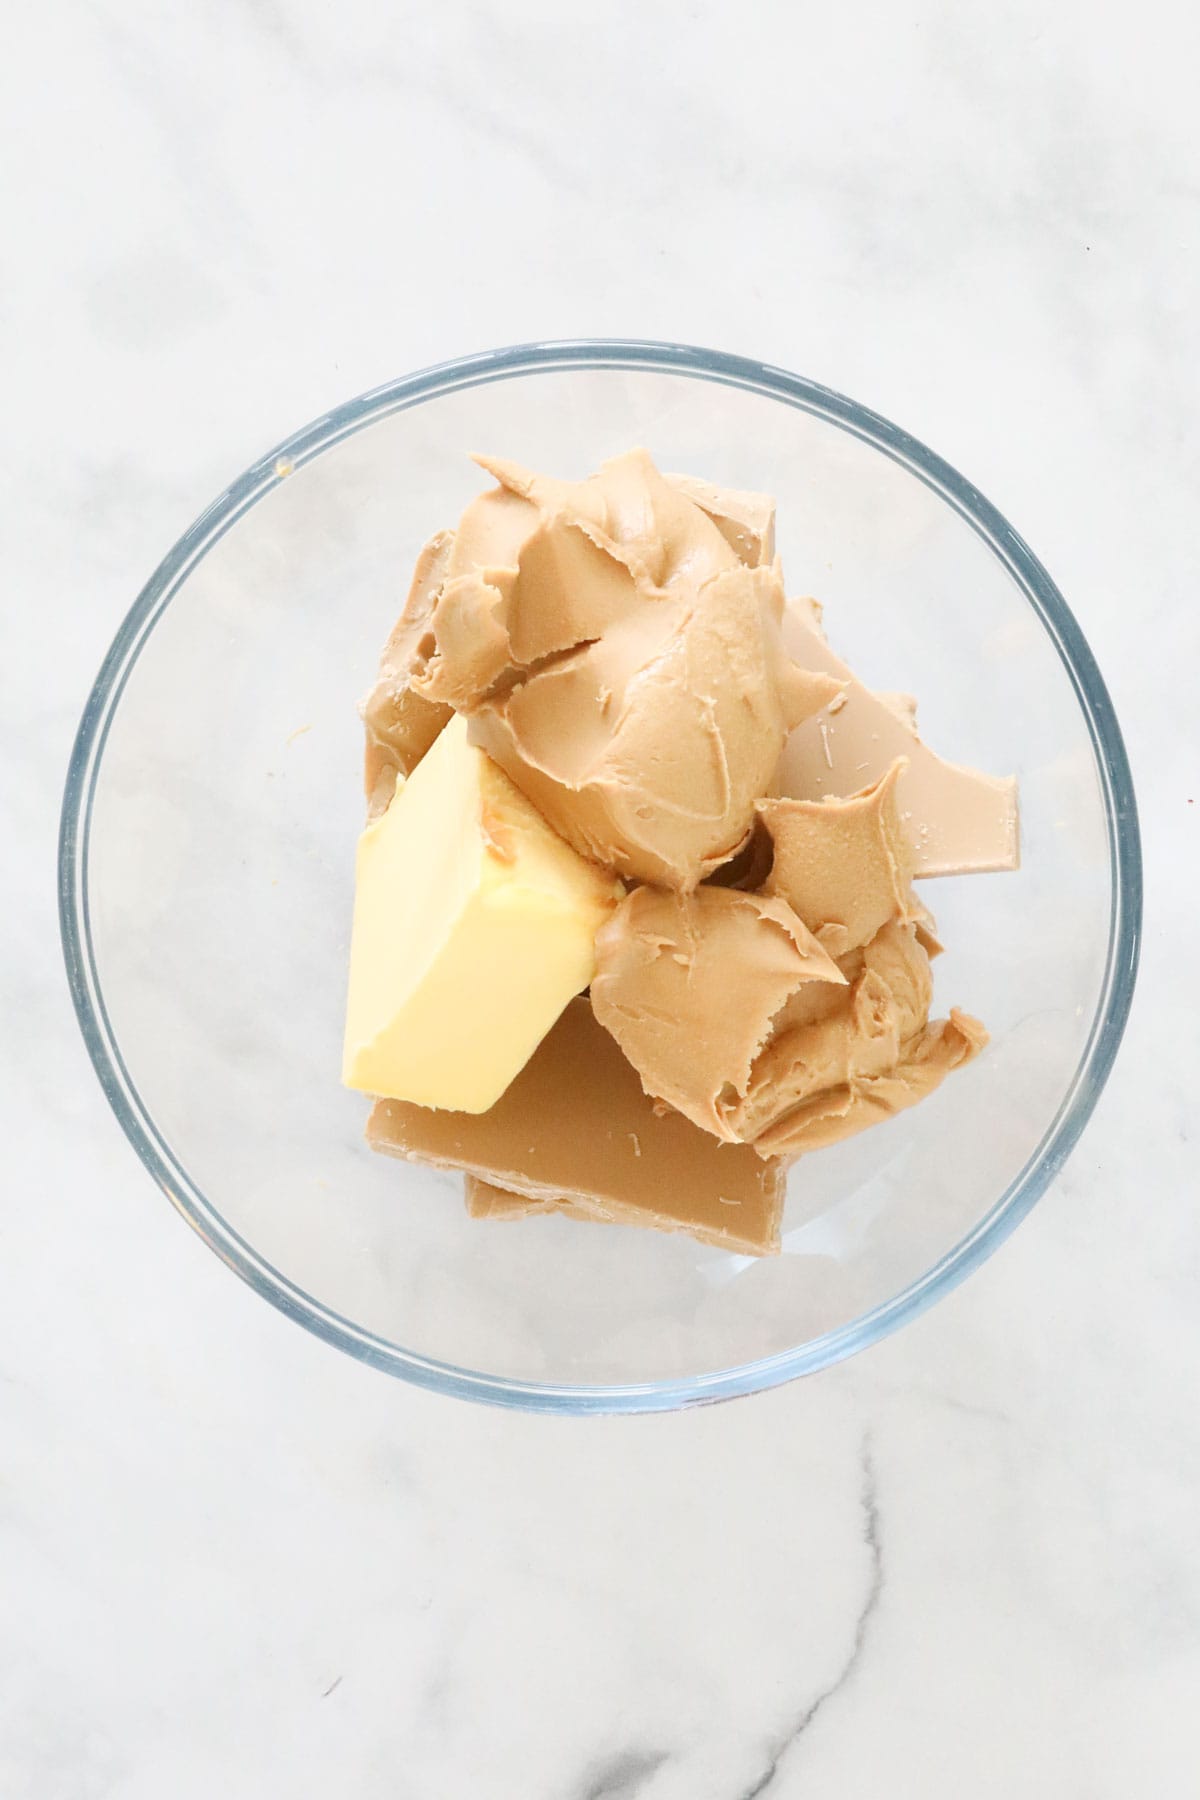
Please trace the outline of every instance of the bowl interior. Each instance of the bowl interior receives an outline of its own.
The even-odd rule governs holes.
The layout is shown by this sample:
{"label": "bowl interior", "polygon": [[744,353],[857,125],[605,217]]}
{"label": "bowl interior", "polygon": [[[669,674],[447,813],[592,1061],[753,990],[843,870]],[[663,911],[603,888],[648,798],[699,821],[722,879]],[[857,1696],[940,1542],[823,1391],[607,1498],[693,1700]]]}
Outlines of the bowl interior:
{"label": "bowl interior", "polygon": [[[1109,780],[1074,672],[1007,556],[865,421],[823,417],[817,389],[806,402],[690,369],[609,364],[494,368],[481,380],[392,393],[316,430],[273,470],[265,464],[213,510],[152,586],[102,681],[92,736],[77,772],[77,988],[94,1052],[140,1152],[202,1231],[270,1295],[360,1353],[419,1379],[444,1380],[436,1364],[467,1372],[466,1389],[500,1396],[546,1385],[577,1405],[609,1388],[640,1388],[631,1403],[659,1404],[749,1386],[826,1360],[870,1336],[969,1259],[1000,1208],[1019,1209],[1044,1182],[1091,1101],[1098,1041],[1112,1025],[1116,880]],[[957,1003],[982,1017],[993,1034],[989,1052],[914,1112],[798,1165],[791,1174],[781,1257],[754,1262],[674,1238],[546,1218],[511,1224],[468,1221],[456,1178],[375,1157],[363,1146],[364,1100],[338,1085],[362,737],[356,711],[424,538],[453,520],[483,480],[466,453],[490,450],[570,476],[639,441],[665,466],[776,494],[787,591],[819,596],[831,640],[870,685],[917,694],[923,736],[946,757],[1020,777],[1024,859],[1020,873],[922,883],[949,948],[936,967],[936,1014]]]}

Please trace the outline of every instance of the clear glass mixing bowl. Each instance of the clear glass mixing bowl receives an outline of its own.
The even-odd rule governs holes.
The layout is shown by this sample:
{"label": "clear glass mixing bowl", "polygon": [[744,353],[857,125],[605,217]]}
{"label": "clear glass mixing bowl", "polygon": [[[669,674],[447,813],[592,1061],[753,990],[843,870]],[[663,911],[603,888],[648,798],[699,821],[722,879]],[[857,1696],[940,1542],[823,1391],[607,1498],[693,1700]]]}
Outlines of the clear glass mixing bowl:
{"label": "clear glass mixing bowl", "polygon": [[[430,369],[348,403],[269,454],[220,497],[166,557],[122,625],[89,697],[68,773],[61,838],[60,905],[69,980],[91,1057],[118,1118],[147,1169],[204,1240],[260,1293],[310,1329],[375,1366],[449,1394],[562,1412],[661,1410],[761,1389],[843,1358],[919,1312],[988,1256],[1045,1189],[1082,1130],[1112,1063],[1133,992],[1140,914],[1140,851],[1129,768],[1104,684],[1076,623],[1042,566],[992,506],[939,458],[875,414],[804,379],[739,358],[670,344],[600,341],[521,346]],[[832,641],[871,686],[917,693],[923,734],[944,756],[1020,776],[1024,861],[1020,873],[924,883],[949,948],[936,967],[937,1010],[959,1003],[990,1025],[991,1049],[918,1109],[793,1169],[780,1257],[756,1261],[660,1235],[540,1217],[518,1224],[469,1221],[456,1178],[373,1156],[363,1144],[365,1101],[338,1083],[362,738],[356,712],[423,539],[456,517],[481,480],[466,453],[479,448],[571,476],[638,442],[664,466],[776,495],[788,591],[818,595]]]}

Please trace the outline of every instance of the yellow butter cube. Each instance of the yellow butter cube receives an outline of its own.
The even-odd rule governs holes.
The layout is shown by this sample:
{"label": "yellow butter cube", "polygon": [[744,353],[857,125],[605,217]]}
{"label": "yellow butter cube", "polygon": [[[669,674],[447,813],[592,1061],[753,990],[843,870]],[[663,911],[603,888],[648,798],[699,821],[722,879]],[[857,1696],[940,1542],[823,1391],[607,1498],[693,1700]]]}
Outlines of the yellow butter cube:
{"label": "yellow butter cube", "polygon": [[359,843],[343,1077],[349,1087],[420,1105],[479,1114],[491,1107],[518,1074],[572,997],[588,987],[595,970],[593,939],[624,889],[567,845],[484,752],[469,743],[465,719],[455,716]]}

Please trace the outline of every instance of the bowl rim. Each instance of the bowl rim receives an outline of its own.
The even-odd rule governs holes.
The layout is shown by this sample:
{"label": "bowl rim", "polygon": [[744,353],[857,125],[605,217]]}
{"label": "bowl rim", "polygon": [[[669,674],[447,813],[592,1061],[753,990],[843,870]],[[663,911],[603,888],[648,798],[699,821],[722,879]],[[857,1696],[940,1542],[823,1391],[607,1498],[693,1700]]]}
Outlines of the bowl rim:
{"label": "bowl rim", "polygon": [[[1136,805],[1128,759],[1107,688],[1081,629],[1045,568],[1011,525],[972,484],[910,434],[842,394],[784,369],[735,354],[655,340],[581,338],[516,344],[436,364],[371,390],[335,408],[267,452],[207,508],[162,560],[118,629],[85,704],[69,763],[61,815],[58,864],[59,919],[68,982],[85,1045],[108,1101],[143,1165],[189,1224],[227,1265],[283,1313],[361,1361],[434,1391],[510,1407],[559,1414],[666,1412],[768,1389],[841,1361],[918,1316],[980,1265],[1000,1245],[1049,1186],[1082,1133],[1109,1074],[1129,1015],[1138,964],[1142,908],[1142,861]],[[154,626],[197,562],[278,481],[371,423],[459,388],[571,368],[636,370],[679,375],[756,392],[824,419],[900,463],[956,511],[1008,569],[1055,645],[1087,724],[1104,802],[1113,901],[1101,997],[1078,1066],[1052,1122],[1022,1169],[971,1231],[919,1278],[857,1319],[789,1351],[704,1374],[637,1384],[552,1385],[491,1375],[413,1353],[328,1308],[277,1270],[231,1227],[193,1181],[159,1132],[127,1068],[108,1015],[91,933],[88,874],[92,808],[108,733],[128,678]]]}

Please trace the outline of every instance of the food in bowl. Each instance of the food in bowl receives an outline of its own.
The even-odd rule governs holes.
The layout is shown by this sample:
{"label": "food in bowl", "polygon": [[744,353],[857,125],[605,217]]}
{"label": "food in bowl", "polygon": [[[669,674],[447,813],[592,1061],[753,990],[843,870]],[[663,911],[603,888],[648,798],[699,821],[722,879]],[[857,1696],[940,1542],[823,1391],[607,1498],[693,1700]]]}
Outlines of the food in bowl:
{"label": "food in bowl", "polygon": [[463,1171],[472,1216],[511,1219],[542,1212],[680,1230],[750,1255],[778,1251],[785,1171],[793,1161],[913,1106],[985,1047],[985,1027],[960,1009],[931,1021],[936,924],[912,885],[917,878],[1018,866],[1016,783],[945,763],[916,736],[914,702],[868,691],[829,648],[814,600],[786,602],[770,499],[660,472],[638,449],[571,483],[492,458],[477,459],[495,483],[425,547],[366,705],[368,824],[360,840],[343,1079],[375,1097],[367,1139],[378,1150]]}

